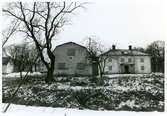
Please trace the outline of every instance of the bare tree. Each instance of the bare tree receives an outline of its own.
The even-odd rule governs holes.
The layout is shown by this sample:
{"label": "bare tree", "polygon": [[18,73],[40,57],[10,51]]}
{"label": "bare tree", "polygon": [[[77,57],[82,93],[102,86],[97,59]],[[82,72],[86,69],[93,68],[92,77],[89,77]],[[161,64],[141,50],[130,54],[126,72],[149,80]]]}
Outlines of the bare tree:
{"label": "bare tree", "polygon": [[[79,4],[72,2],[68,4],[69,3],[63,2],[58,3],[56,2],[35,2],[31,4],[19,2],[15,3],[12,3],[8,4],[9,8],[4,8],[3,11],[4,12],[20,21],[22,25],[20,26],[19,31],[22,32],[32,39],[35,44],[37,50],[41,60],[46,67],[47,71],[47,76],[45,79],[46,82],[51,82],[53,79],[53,75],[55,62],[55,58],[54,54],[52,50],[52,40],[64,25],[67,20],[66,20],[65,16],[74,12],[77,8],[82,7],[84,3],[80,4]],[[44,49],[45,47],[47,54],[48,59],[49,57],[49,61],[46,60],[43,47]]]}
{"label": "bare tree", "polygon": [[132,49],[140,52],[146,52],[146,49],[141,47],[135,47]]}
{"label": "bare tree", "polygon": [[14,69],[13,71],[16,72],[20,72],[20,76],[22,80],[22,72],[24,71],[28,71],[30,68],[31,73],[32,71],[32,66],[34,65],[34,61],[33,63],[35,56],[36,58],[36,54],[33,52],[36,50],[32,50],[34,49],[28,47],[26,44],[21,44],[23,45],[13,45],[7,48],[8,56],[10,59],[13,65]]}
{"label": "bare tree", "polygon": [[[100,73],[100,77],[102,78],[104,74],[106,65],[106,62],[108,58],[108,54],[104,54],[106,55],[101,55],[100,54],[99,59],[98,63],[99,61],[98,65]],[[103,51],[103,53],[104,53],[104,52]]]}
{"label": "bare tree", "polygon": [[151,59],[152,71],[155,72],[164,72],[164,61],[165,57],[164,59],[165,55],[164,57],[165,51],[164,46],[165,48],[165,42],[163,41],[155,41],[149,45],[146,50],[146,52],[150,54],[151,55]]}
{"label": "bare tree", "polygon": [[97,65],[99,74],[101,79],[102,79],[104,72],[105,67],[106,65],[106,61],[108,57],[107,56],[107,55],[102,56],[101,53],[102,55],[105,51],[105,49],[103,45],[101,44],[99,43],[101,42],[96,42],[98,41],[90,37],[89,36],[86,40],[86,46],[89,52],[91,60],[92,60],[92,65]]}

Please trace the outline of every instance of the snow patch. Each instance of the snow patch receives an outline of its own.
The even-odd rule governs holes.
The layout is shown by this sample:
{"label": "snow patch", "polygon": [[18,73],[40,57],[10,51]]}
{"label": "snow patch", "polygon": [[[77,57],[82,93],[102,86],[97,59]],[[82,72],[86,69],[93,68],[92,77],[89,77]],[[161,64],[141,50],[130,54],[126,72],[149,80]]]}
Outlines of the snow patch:
{"label": "snow patch", "polygon": [[138,109],[140,106],[135,104],[135,100],[128,100],[125,102],[121,102],[118,107],[118,109],[124,107],[122,106],[127,106],[131,108],[137,107]]}
{"label": "snow patch", "polygon": [[[112,114],[110,113],[115,113],[115,111],[99,111],[87,110],[83,110],[68,108],[60,108],[44,107],[39,107],[31,106],[19,105],[11,104],[9,108],[6,113],[3,113],[3,116],[14,116],[12,115],[19,116],[34,116],[38,115],[43,116],[45,115],[50,116],[92,116],[94,115],[99,116],[106,115],[104,116],[109,116]],[[4,109],[7,104],[2,104],[3,106],[2,108]]]}
{"label": "snow patch", "polygon": [[[3,75],[4,78],[20,78],[20,72],[16,72],[18,73],[11,73]],[[32,73],[28,73],[28,75],[33,76],[38,76],[43,74],[39,72],[34,72]],[[28,72],[22,72],[22,74],[24,77],[27,73]]]}

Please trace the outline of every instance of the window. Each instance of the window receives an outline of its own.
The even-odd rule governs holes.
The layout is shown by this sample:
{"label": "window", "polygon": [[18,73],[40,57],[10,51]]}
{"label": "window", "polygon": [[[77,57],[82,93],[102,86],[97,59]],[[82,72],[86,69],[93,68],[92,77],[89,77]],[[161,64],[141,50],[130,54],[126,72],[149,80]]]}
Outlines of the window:
{"label": "window", "polygon": [[128,62],[131,62],[133,60],[130,58],[128,58]]}
{"label": "window", "polygon": [[141,57],[140,62],[144,62],[144,58],[142,58]]}
{"label": "window", "polygon": [[127,50],[126,52],[125,50],[124,54],[128,54]]}
{"label": "window", "polygon": [[83,63],[77,63],[77,69],[80,70],[84,70],[85,68],[85,64]]}
{"label": "window", "polygon": [[144,70],[144,66],[141,66],[141,70]]}
{"label": "window", "polygon": [[110,58],[109,57],[108,62],[112,62],[112,58]]}
{"label": "window", "polygon": [[58,67],[57,65],[58,69],[59,69],[63,70],[61,69],[67,69],[65,67],[65,63],[58,63]]}
{"label": "window", "polygon": [[108,69],[111,70],[112,70],[112,66],[109,66]]}
{"label": "window", "polygon": [[124,58],[121,58],[121,62],[124,62]]}
{"label": "window", "polygon": [[73,48],[71,48],[67,50],[67,55],[70,56],[75,56],[75,49]]}
{"label": "window", "polygon": [[124,54],[128,54],[128,52],[127,51],[123,51],[120,53]]}

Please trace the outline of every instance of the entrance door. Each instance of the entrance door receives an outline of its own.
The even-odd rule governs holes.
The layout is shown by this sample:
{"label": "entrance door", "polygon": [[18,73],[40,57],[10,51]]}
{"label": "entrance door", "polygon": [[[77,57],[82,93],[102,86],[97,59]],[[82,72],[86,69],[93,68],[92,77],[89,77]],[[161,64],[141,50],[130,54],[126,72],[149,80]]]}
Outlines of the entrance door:
{"label": "entrance door", "polygon": [[124,66],[125,72],[127,74],[131,73],[129,71],[129,66],[127,65]]}
{"label": "entrance door", "polygon": [[98,75],[98,68],[97,63],[93,63],[92,66],[92,75],[95,75],[93,76]]}

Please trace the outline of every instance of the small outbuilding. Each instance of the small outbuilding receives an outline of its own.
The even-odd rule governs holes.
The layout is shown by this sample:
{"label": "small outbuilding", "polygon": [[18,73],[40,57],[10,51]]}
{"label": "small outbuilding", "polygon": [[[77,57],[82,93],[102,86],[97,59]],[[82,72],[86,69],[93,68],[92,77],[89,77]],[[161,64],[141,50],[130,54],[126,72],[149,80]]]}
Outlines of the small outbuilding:
{"label": "small outbuilding", "polygon": [[12,73],[14,68],[13,66],[13,62],[12,64],[10,57],[2,57],[2,72],[3,74]]}

